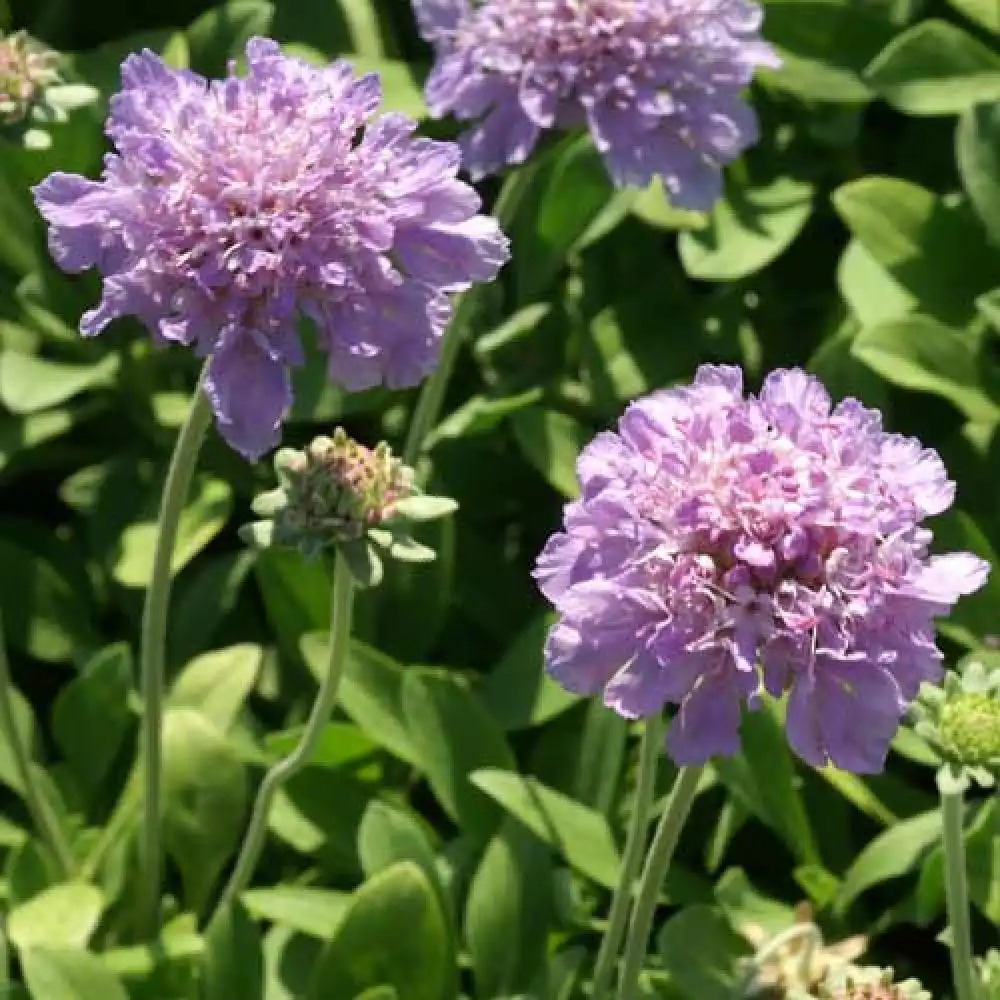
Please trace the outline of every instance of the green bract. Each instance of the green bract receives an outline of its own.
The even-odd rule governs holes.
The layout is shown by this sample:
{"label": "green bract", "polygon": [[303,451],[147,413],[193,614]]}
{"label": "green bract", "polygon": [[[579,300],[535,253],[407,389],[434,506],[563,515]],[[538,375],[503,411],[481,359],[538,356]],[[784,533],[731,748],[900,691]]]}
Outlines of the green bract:
{"label": "green bract", "polygon": [[385,441],[370,449],[353,440],[339,427],[331,437],[318,436],[301,451],[282,447],[273,460],[280,487],[256,496],[251,509],[262,519],[244,526],[240,533],[245,542],[256,548],[279,546],[294,548],[308,558],[333,547],[341,550],[360,586],[373,586],[381,580],[383,556],[409,562],[428,562],[436,558],[433,550],[411,537],[410,525],[450,515],[458,506],[451,498],[425,495],[417,491],[412,470],[394,456]]}
{"label": "green bract", "polygon": [[980,661],[972,660],[961,674],[949,671],[941,687],[924,685],[913,711],[917,719],[916,731],[931,743],[959,782],[971,779],[986,787],[993,787],[1000,772],[1000,669],[988,670]]}

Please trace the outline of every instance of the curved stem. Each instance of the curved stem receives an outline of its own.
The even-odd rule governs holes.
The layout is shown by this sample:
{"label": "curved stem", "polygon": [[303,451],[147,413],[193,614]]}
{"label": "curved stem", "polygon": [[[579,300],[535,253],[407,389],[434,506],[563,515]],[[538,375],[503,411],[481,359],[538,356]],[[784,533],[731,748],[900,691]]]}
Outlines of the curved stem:
{"label": "curved stem", "polygon": [[964,835],[964,797],[960,786],[951,782],[946,790],[940,783],[945,874],[946,904],[951,934],[950,953],[956,1000],[976,1000],[977,993],[973,960]]}
{"label": "curved stem", "polygon": [[634,1000],[639,977],[646,954],[658,897],[682,830],[691,808],[703,768],[699,765],[680,769],[659,823],[640,880],[638,893],[627,935],[623,965],[618,987],[617,1000]]}
{"label": "curved stem", "polygon": [[51,850],[64,878],[71,879],[76,867],[72,851],[57,820],[53,815],[49,803],[37,782],[27,750],[23,744],[16,724],[11,697],[13,683],[6,651],[5,636],[0,622],[0,727],[7,743],[20,781],[23,798],[37,830]]}
{"label": "curved stem", "polygon": [[186,419],[178,435],[168,469],[161,499],[151,577],[146,593],[141,626],[140,659],[140,683],[143,708],[141,735],[141,756],[143,772],[143,825],[139,847],[139,931],[145,936],[153,936],[158,932],[161,885],[161,752],[165,651],[168,611],[172,578],[172,558],[180,519],[190,488],[200,448],[211,419],[211,410],[203,389],[205,373],[203,369]]}
{"label": "curved stem", "polygon": [[[438,363],[424,384],[411,420],[401,460],[405,465],[415,468],[420,458],[425,438],[438,422],[449,382],[455,368],[467,326],[477,304],[477,291],[486,286],[476,285],[465,292],[458,298],[452,320],[444,334]],[[523,170],[511,174],[505,182],[493,207],[493,214],[503,229],[507,227],[524,193]]]}
{"label": "curved stem", "polygon": [[654,791],[657,762],[662,748],[663,724],[660,715],[646,718],[640,748],[639,763],[633,808],[626,839],[621,872],[613,894],[606,928],[595,964],[591,1000],[604,1000],[610,985],[626,922],[635,881],[644,852],[649,815]]}
{"label": "curved stem", "polygon": [[269,769],[260,786],[237,862],[219,901],[216,914],[232,903],[248,887],[264,845],[270,808],[277,792],[285,783],[308,763],[319,743],[336,701],[339,684],[346,662],[349,644],[353,603],[353,579],[344,557],[338,551],[336,555],[331,601],[331,619],[326,672],[299,742],[288,755]]}

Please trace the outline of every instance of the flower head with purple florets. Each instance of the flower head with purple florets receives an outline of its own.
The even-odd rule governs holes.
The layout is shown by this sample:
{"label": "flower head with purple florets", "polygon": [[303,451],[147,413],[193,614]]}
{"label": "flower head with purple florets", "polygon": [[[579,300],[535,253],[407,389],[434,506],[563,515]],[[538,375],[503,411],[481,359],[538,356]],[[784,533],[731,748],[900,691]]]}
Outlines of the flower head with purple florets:
{"label": "flower head with purple florets", "polygon": [[660,712],[666,702],[680,705],[667,737],[668,750],[680,764],[738,752],[741,702],[755,707],[763,691],[788,697],[786,734],[796,753],[816,767],[829,763],[854,772],[879,771],[903,711],[922,683],[942,674],[932,619],[984,584],[989,565],[970,553],[929,555],[930,532],[920,522],[950,507],[955,491],[937,454],[911,438],[883,432],[878,414],[850,398],[833,407],[821,382],[799,370],[774,371],[757,397],[743,397],[741,371],[736,367],[702,366],[692,386],[659,392],[629,405],[616,432],[601,433],[582,453],[577,466],[583,495],[565,509],[565,530],[552,537],[539,557],[535,578],[560,615],[545,645],[547,668],[569,690],[604,694],[605,703],[630,719]]}
{"label": "flower head with purple florets", "polygon": [[760,37],[762,10],[751,0],[413,0],[422,32],[439,56],[426,85],[426,100],[434,115],[452,114],[474,123],[462,140],[466,164],[474,178],[527,159],[543,130],[587,125],[616,185],[645,186],[658,174],[676,206],[707,211],[721,194],[721,167],[731,162],[757,138],[757,119],[740,94],[759,66],[778,66],[776,54]]}
{"label": "flower head with purple florets", "polygon": [[253,459],[275,444],[291,402],[290,369],[304,360],[295,320],[302,314],[312,320],[329,359],[329,378],[352,391],[383,383],[396,387],[414,385],[432,369],[450,310],[450,294],[494,277],[508,257],[507,241],[493,219],[480,215],[476,191],[456,178],[461,159],[458,145],[414,137],[415,123],[397,113],[375,118],[381,90],[376,74],[357,78],[346,61],[319,68],[283,54],[276,42],[258,38],[247,42],[248,74],[210,82],[191,72],[173,70],[148,50],[124,60],[121,91],[112,100],[107,132],[117,151],[107,157],[101,182],[56,172],[34,190],[38,208],[50,225],[50,248],[60,267],[73,273],[97,266],[104,278],[103,299],[80,323],[84,335],[98,334],[116,317],[136,315],[160,341],[185,344],[211,359],[205,385],[221,432],[235,449]]}

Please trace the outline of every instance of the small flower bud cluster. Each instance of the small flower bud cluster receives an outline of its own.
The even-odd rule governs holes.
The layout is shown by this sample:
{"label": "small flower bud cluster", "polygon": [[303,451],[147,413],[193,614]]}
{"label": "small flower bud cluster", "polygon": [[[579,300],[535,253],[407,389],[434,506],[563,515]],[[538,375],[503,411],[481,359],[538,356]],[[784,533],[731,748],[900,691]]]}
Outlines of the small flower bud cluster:
{"label": "small flower bud cluster", "polygon": [[45,89],[59,79],[56,53],[39,47],[24,32],[18,32],[0,39],[0,121],[5,125],[15,124],[24,120]]}
{"label": "small flower bud cluster", "polygon": [[58,68],[60,57],[57,53],[44,47],[23,31],[4,36],[0,32],[0,130],[6,137],[15,139],[28,148],[47,148],[51,141],[47,133],[38,126],[67,120],[69,112],[93,101],[97,95],[96,90],[88,85],[63,83]]}
{"label": "small flower bud cluster", "polygon": [[988,670],[979,660],[971,660],[961,674],[949,671],[941,686],[923,685],[914,708],[917,733],[927,739],[940,755],[944,763],[964,775],[963,780],[973,779],[984,787],[993,787],[1000,775],[1000,669]]}
{"label": "small flower bud cluster", "polygon": [[821,985],[817,1000],[931,1000],[931,994],[923,988],[920,982],[913,978],[897,981],[891,968],[844,966],[833,968]]}
{"label": "small flower bud cluster", "polygon": [[334,547],[346,558],[358,583],[369,586],[379,582],[382,571],[380,554],[407,561],[430,561],[435,553],[409,536],[411,523],[438,518],[454,511],[456,504],[448,498],[419,495],[414,487],[412,470],[395,457],[384,441],[371,449],[351,439],[340,427],[330,437],[318,436],[302,451],[283,447],[275,456],[275,468],[280,486],[255,498],[252,510],[263,519],[245,527],[240,534],[254,547],[286,546],[296,548],[307,558]]}

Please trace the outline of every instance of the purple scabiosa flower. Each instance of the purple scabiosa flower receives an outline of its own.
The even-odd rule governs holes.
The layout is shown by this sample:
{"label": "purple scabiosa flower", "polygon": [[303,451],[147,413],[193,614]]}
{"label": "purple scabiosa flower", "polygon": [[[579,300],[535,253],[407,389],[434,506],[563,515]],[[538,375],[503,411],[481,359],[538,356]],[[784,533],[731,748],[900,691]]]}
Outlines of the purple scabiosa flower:
{"label": "purple scabiosa flower", "polygon": [[73,273],[96,266],[104,277],[103,299],[80,323],[84,335],[95,335],[118,316],[135,315],[162,341],[186,344],[211,359],[206,386],[221,432],[235,449],[253,459],[275,444],[291,402],[290,369],[304,360],[295,322],[298,315],[310,317],[329,358],[329,378],[352,391],[383,383],[396,388],[415,384],[432,369],[450,310],[450,294],[494,277],[508,257],[507,242],[494,220],[479,214],[480,200],[473,189],[458,179],[459,146],[414,137],[415,122],[394,113],[375,118],[381,90],[376,74],[358,78],[343,60],[321,69],[283,54],[275,41],[257,38],[247,42],[248,75],[210,82],[191,72],[171,69],[149,50],[124,60],[122,90],[112,100],[107,132],[117,151],[107,157],[101,182],[56,172],[35,189],[36,205],[50,225],[50,252],[62,268]]}
{"label": "purple scabiosa flower", "polygon": [[780,60],[760,36],[762,10],[751,0],[413,0],[422,32],[439,56],[425,88],[428,105],[435,115],[451,114],[474,123],[463,139],[466,166],[476,178],[527,158],[543,130],[586,124],[615,184],[645,186],[658,174],[676,206],[707,211],[721,194],[721,169],[757,140],[756,117],[740,96],[758,66],[777,66]]}
{"label": "purple scabiosa flower", "polygon": [[787,735],[794,750],[808,763],[867,773],[879,770],[903,712],[922,682],[942,674],[932,620],[986,581],[989,565],[970,553],[929,555],[930,532],[920,522],[952,505],[955,490],[937,454],[914,439],[882,432],[879,414],[848,398],[834,407],[820,381],[796,369],[769,374],[758,397],[743,398],[740,368],[703,365],[691,386],[658,392],[628,406],[616,433],[602,433],[582,452],[577,467],[583,495],[565,509],[565,530],[552,536],[540,556],[534,577],[560,615],[545,645],[547,668],[566,688],[583,693],[603,691],[605,703],[628,718],[658,713],[667,702],[680,705],[667,737],[668,750],[680,764],[738,752],[741,703],[754,707],[764,690],[775,696],[788,692]]}

